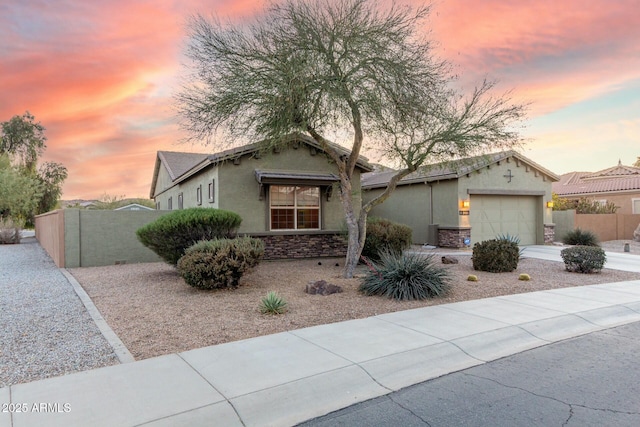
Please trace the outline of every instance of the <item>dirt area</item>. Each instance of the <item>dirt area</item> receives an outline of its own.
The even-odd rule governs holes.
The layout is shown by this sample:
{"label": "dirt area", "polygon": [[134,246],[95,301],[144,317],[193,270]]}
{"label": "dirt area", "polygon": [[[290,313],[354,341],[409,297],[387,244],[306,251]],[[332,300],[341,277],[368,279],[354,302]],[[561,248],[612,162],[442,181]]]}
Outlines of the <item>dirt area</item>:
{"label": "dirt area", "polygon": [[[366,272],[366,267],[360,267],[356,279],[341,279],[343,259],[322,259],[287,261],[264,261],[253,271],[242,278],[240,287],[234,290],[212,291],[197,290],[185,284],[173,267],[162,263],[153,263],[70,269],[71,273],[82,285],[109,324],[137,360],[191,349],[311,326],[373,316],[378,314],[459,301],[564,287],[640,279],[640,274],[605,269],[599,274],[586,275],[566,272],[563,263],[524,258],[515,272],[498,274],[474,271],[469,254],[461,253],[453,255],[460,263],[446,266],[452,277],[452,291],[447,297],[424,301],[399,302],[379,297],[365,297],[357,291],[361,279]],[[270,291],[275,291],[287,300],[289,309],[284,315],[262,315],[259,310],[260,300]],[[322,279],[342,287],[344,292],[326,296],[305,294],[304,289],[307,283]],[[518,281],[519,273],[529,273],[531,281]],[[479,281],[472,282],[465,280],[470,273],[476,275]],[[640,245],[633,245],[632,253],[640,254]],[[613,248],[623,250],[624,241]]]}

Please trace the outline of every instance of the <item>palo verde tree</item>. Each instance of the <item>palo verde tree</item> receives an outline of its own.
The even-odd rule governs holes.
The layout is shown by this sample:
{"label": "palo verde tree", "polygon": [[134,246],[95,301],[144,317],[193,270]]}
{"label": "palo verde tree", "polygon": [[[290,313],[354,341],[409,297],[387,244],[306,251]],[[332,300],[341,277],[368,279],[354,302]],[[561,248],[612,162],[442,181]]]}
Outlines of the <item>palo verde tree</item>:
{"label": "palo verde tree", "polygon": [[[341,200],[348,230],[348,249],[344,277],[352,277],[365,241],[367,216],[371,209],[388,198],[400,179],[425,164],[515,145],[520,141],[519,134],[509,126],[523,117],[524,107],[513,105],[507,96],[491,96],[492,83],[484,81],[466,98],[455,90],[450,64],[436,59],[431,43],[423,37],[430,7],[412,7],[367,0],[285,0],[272,4],[249,25],[225,24],[218,20],[195,16],[189,22],[190,40],[187,50],[191,65],[184,86],[177,95],[178,110],[190,138],[211,143],[218,136],[266,141],[269,145],[281,143],[292,133],[306,134],[319,143],[338,167]],[[353,177],[358,157],[364,149],[377,149],[400,168],[381,195],[359,207],[354,205]],[[336,148],[336,142],[349,144],[350,155]]]}

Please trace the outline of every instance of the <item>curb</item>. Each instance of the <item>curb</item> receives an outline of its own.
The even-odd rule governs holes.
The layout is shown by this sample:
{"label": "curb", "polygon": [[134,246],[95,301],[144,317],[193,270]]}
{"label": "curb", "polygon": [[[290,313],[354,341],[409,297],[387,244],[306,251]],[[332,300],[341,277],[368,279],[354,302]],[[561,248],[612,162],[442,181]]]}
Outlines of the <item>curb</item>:
{"label": "curb", "polygon": [[109,326],[86,292],[72,275],[64,268],[60,268],[60,270],[67,280],[72,286],[75,292],[82,302],[93,320],[102,334],[114,351],[120,362],[121,363],[126,363],[135,362],[135,359],[124,344]]}

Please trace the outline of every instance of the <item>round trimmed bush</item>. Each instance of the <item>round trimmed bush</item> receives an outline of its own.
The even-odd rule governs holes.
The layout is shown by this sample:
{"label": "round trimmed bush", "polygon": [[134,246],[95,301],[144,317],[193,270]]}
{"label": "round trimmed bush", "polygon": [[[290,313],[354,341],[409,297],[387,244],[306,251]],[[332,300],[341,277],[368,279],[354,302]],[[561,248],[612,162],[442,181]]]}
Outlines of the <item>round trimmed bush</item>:
{"label": "round trimmed bush", "polygon": [[152,250],[166,262],[175,266],[188,247],[199,241],[234,237],[242,221],[241,217],[236,213],[224,210],[208,208],[190,208],[172,212],[162,216],[137,230],[136,234],[140,242]]}
{"label": "round trimmed bush", "polygon": [[566,233],[562,240],[564,244],[572,245],[593,246],[599,246],[599,241],[597,237],[593,232],[576,228]]}
{"label": "round trimmed bush", "polygon": [[188,285],[202,289],[237,288],[241,277],[245,272],[258,265],[264,254],[264,242],[259,239],[247,237],[232,239],[222,239],[198,242],[187,249],[176,265],[178,272]]}
{"label": "round trimmed bush", "polygon": [[433,255],[425,256],[418,254],[399,254],[384,249],[380,253],[380,262],[371,262],[371,267],[358,290],[366,295],[386,296],[398,300],[419,300],[446,295],[450,288],[450,276],[448,270],[435,263]]}
{"label": "round trimmed bush", "polygon": [[412,240],[412,230],[408,225],[401,224],[385,219],[374,217],[367,218],[367,228],[365,242],[362,253],[363,256],[369,259],[380,260],[379,252],[383,250],[399,253],[411,246]]}
{"label": "round trimmed bush", "polygon": [[474,244],[472,255],[472,262],[475,270],[497,273],[502,272],[510,272],[516,270],[519,260],[520,252],[517,243],[511,239],[501,238],[503,239],[494,239],[481,242]]}
{"label": "round trimmed bush", "polygon": [[561,251],[561,256],[565,264],[566,271],[589,274],[599,272],[603,267],[606,262],[606,255],[603,249],[597,246],[583,246],[580,245],[566,248]]}

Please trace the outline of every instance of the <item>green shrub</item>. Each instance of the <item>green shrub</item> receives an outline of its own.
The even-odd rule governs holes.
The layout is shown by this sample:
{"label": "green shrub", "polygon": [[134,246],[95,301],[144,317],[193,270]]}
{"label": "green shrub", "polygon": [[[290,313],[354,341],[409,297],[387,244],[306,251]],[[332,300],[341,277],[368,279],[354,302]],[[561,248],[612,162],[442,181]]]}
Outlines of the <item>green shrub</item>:
{"label": "green shrub", "polygon": [[476,282],[478,281],[478,277],[475,275],[469,275],[468,274],[467,281],[471,281]]}
{"label": "green shrub", "polygon": [[595,246],[599,246],[599,242],[597,236],[592,232],[587,230],[583,230],[579,228],[576,228],[566,233],[562,240],[563,243],[570,245]]}
{"label": "green shrub", "polygon": [[366,295],[374,295],[385,296],[398,300],[420,300],[433,297],[446,295],[450,288],[450,277],[449,272],[434,261],[433,255],[425,256],[418,254],[398,254],[383,248],[380,252],[380,261],[370,263],[370,269],[359,288],[359,291]]}
{"label": "green shrub", "polygon": [[190,208],[169,213],[138,229],[136,233],[139,240],[169,264],[175,265],[188,247],[199,241],[233,237],[241,223],[242,219],[238,214],[228,211],[209,208]]}
{"label": "green shrub", "polygon": [[602,269],[606,261],[606,254],[602,248],[594,246],[583,246],[580,245],[566,248],[561,251],[561,256],[565,264],[566,271],[584,273],[586,274],[598,272]]}
{"label": "green shrub", "polygon": [[285,299],[281,297],[274,291],[270,291],[261,301],[260,308],[261,313],[266,314],[283,314],[287,309],[287,303]]}
{"label": "green shrub", "polygon": [[475,270],[491,272],[495,273],[502,272],[510,272],[516,270],[520,256],[520,251],[517,243],[513,239],[499,238],[476,243],[474,245],[472,255],[472,262]]}
{"label": "green shrub", "polygon": [[240,279],[245,272],[259,264],[264,254],[264,244],[263,240],[247,237],[232,239],[222,239],[198,242],[187,249],[177,264],[177,270],[187,284],[197,288],[205,289],[237,288]]}
{"label": "green shrub", "polygon": [[385,249],[396,253],[400,253],[412,245],[412,231],[410,227],[406,225],[396,223],[386,219],[371,217],[367,221],[367,229],[365,242],[362,253],[364,257],[374,260],[380,260],[379,252]]}
{"label": "green shrub", "polygon": [[522,281],[529,281],[531,278],[529,274],[523,273],[519,275],[518,279]]}

